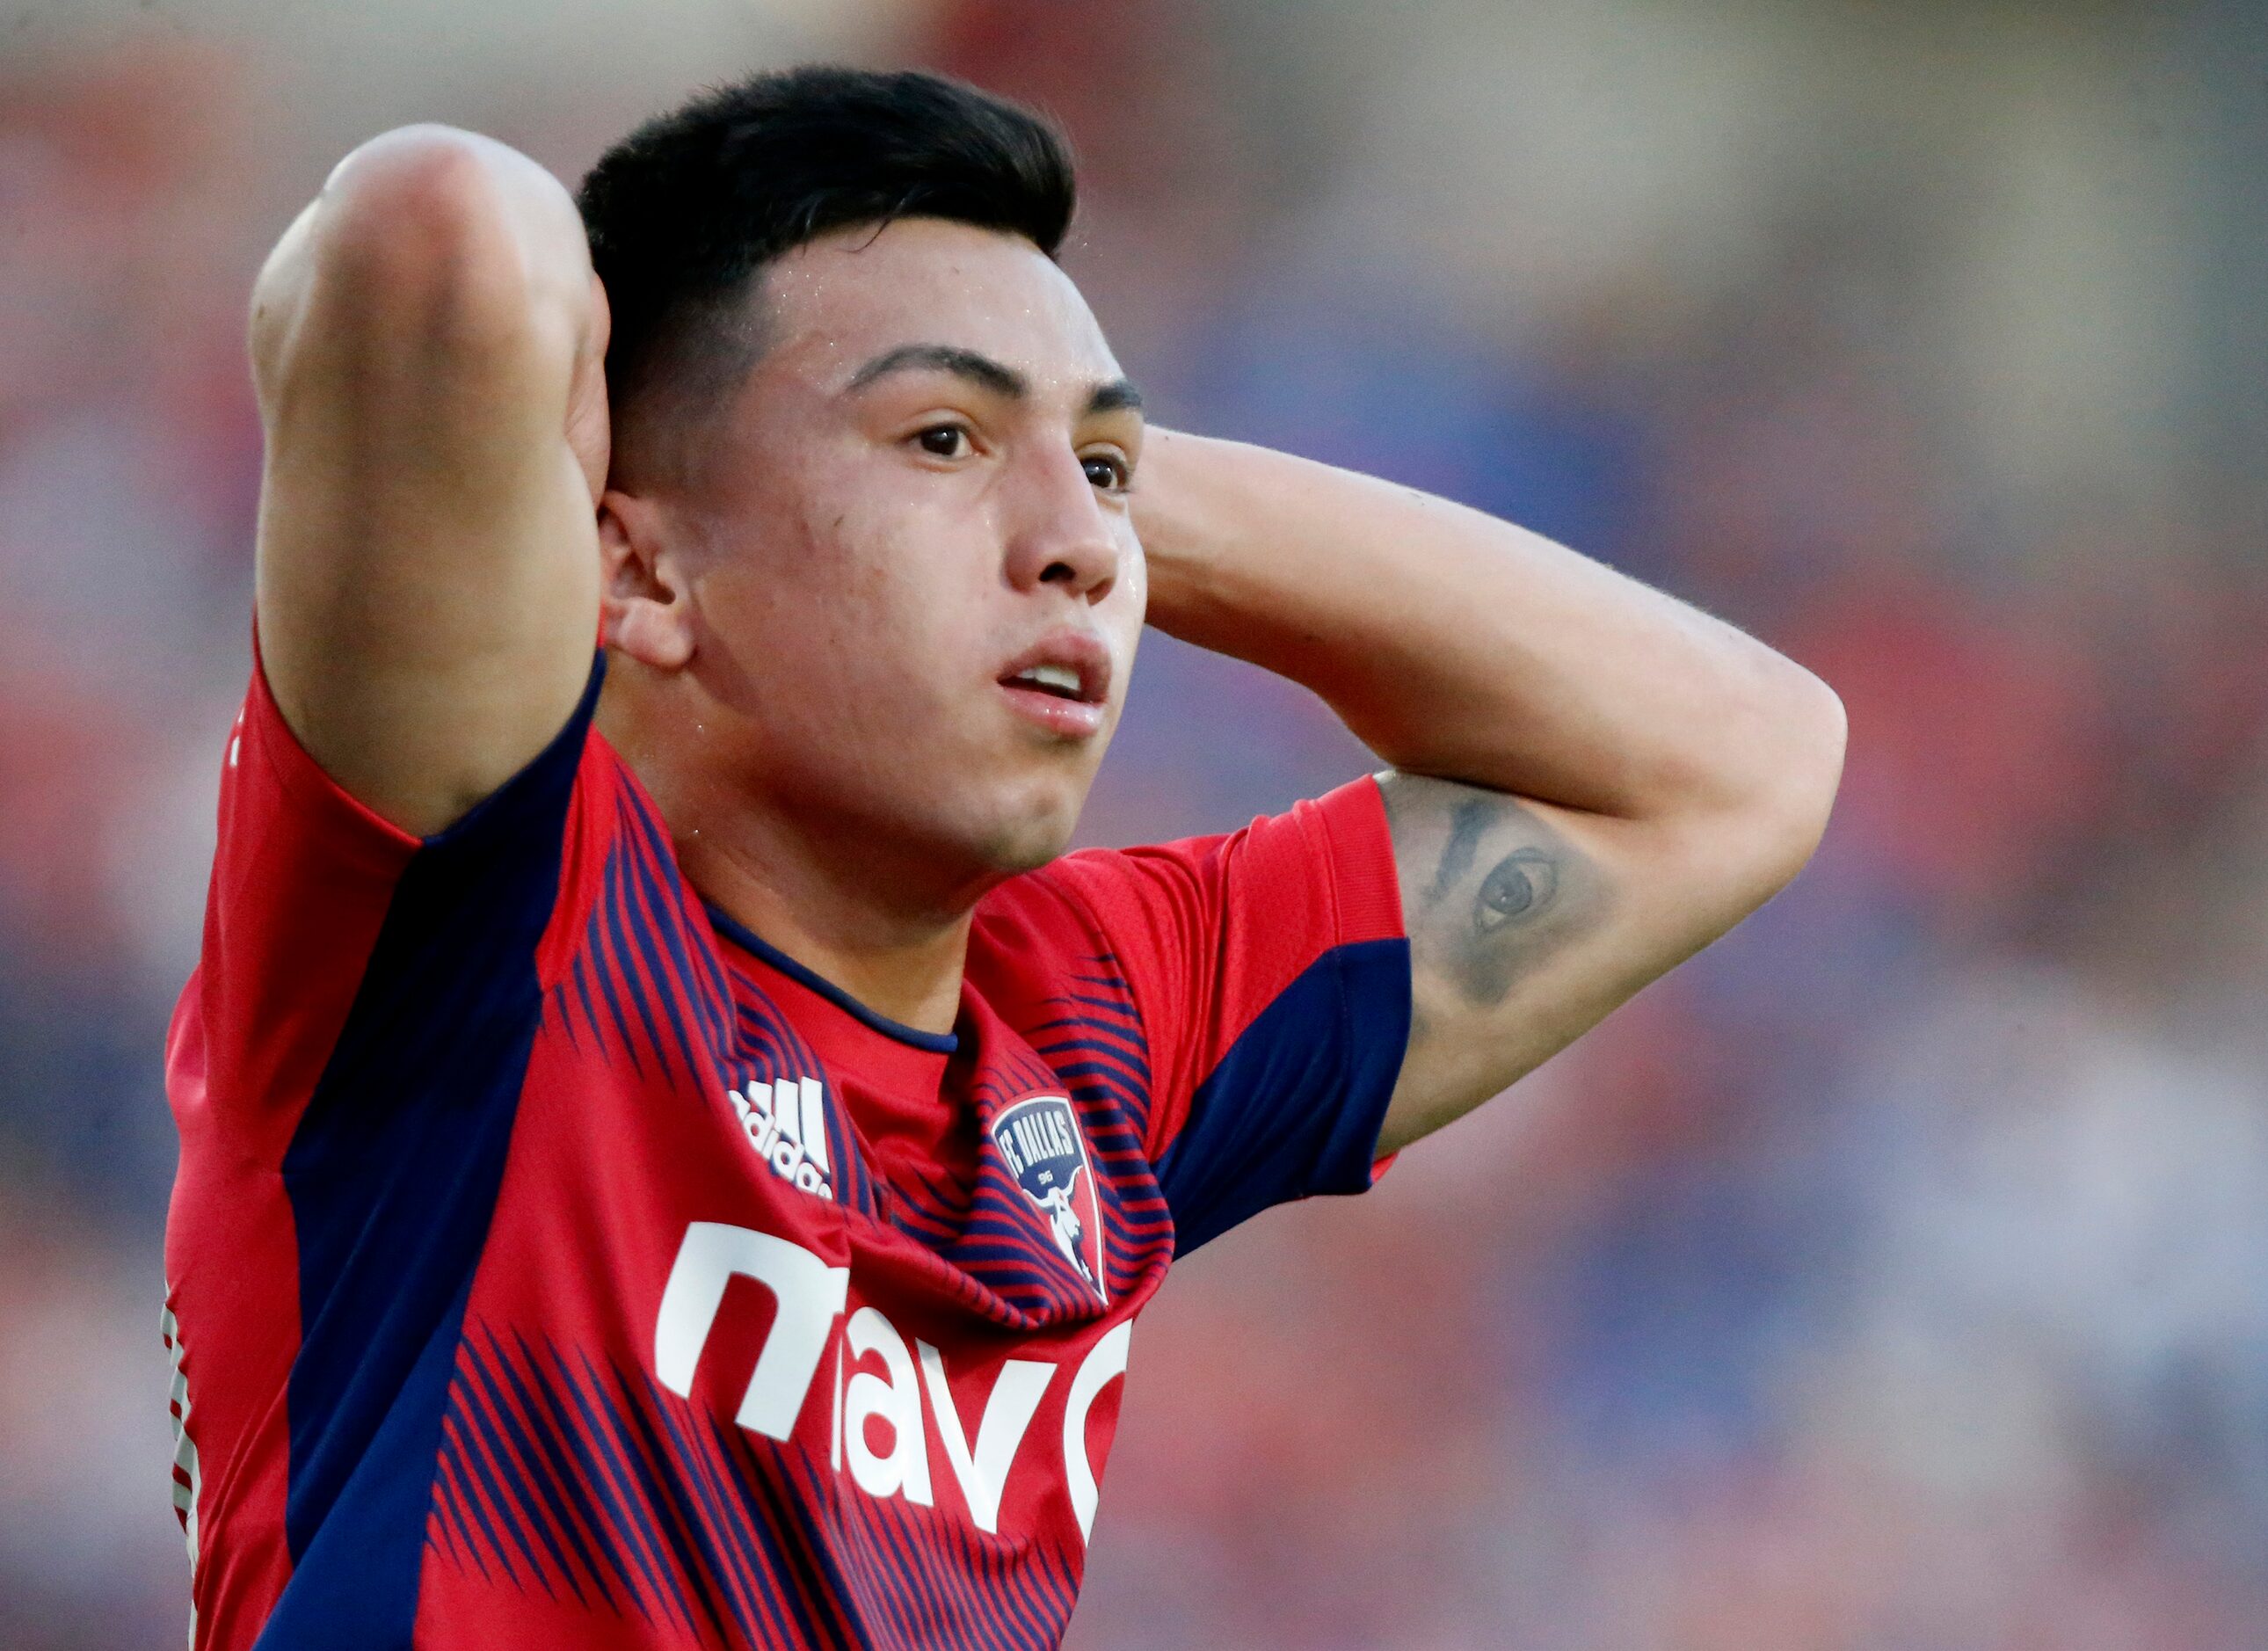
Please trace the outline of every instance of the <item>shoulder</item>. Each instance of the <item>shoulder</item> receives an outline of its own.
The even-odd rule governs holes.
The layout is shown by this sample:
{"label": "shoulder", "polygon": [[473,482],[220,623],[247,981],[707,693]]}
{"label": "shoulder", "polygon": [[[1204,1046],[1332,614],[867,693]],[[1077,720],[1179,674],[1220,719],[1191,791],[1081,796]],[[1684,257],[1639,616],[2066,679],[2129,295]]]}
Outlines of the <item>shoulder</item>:
{"label": "shoulder", "polygon": [[1127,849],[1089,848],[1065,854],[1044,866],[1010,879],[988,893],[974,912],[969,957],[970,975],[1012,976],[1027,981],[1082,970],[1097,961],[1141,966],[1209,926],[1204,891],[1227,837],[1213,837]]}
{"label": "shoulder", "polygon": [[973,912],[967,969],[970,978],[982,988],[1014,982],[1029,985],[1061,975],[1069,962],[1108,952],[1108,937],[1095,909],[1094,879],[1077,863],[1094,851],[1083,851],[1007,880],[985,895]]}
{"label": "shoulder", "polygon": [[1111,851],[1085,851],[1005,882],[988,895],[975,915],[965,974],[970,986],[1003,1019],[1046,1053],[1052,1041],[1086,1026],[1101,1026],[1131,1047],[1146,1050],[1155,1021],[1169,1026],[1174,1019],[1172,995],[1159,992],[1152,979],[1157,956],[1140,933],[1111,918],[1098,899],[1109,888]]}

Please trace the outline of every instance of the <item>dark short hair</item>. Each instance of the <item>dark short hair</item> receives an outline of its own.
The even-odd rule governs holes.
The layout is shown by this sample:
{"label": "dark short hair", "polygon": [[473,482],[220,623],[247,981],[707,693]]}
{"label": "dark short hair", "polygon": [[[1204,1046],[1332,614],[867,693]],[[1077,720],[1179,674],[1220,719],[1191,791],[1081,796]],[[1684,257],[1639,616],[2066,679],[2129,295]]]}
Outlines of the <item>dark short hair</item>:
{"label": "dark short hair", "polygon": [[675,110],[648,120],[607,151],[581,182],[577,199],[613,316],[605,371],[618,425],[703,411],[740,380],[761,347],[760,323],[746,302],[763,266],[796,247],[834,230],[911,217],[941,217],[1023,237],[1054,258],[1076,203],[1073,168],[1063,137],[1040,116],[958,81],[920,71],[878,72],[824,64],[762,73],[704,92]]}

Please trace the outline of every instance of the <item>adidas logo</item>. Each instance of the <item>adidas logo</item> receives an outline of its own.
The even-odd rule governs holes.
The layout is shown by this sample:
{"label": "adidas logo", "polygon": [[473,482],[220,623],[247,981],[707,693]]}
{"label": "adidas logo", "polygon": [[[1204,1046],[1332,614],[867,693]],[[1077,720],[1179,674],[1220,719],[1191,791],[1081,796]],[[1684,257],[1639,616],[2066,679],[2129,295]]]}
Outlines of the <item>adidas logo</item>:
{"label": "adidas logo", "polygon": [[801,1190],[832,1201],[831,1169],[821,1082],[806,1078],[748,1082],[745,1090],[728,1090],[728,1098],[751,1144],[773,1173]]}

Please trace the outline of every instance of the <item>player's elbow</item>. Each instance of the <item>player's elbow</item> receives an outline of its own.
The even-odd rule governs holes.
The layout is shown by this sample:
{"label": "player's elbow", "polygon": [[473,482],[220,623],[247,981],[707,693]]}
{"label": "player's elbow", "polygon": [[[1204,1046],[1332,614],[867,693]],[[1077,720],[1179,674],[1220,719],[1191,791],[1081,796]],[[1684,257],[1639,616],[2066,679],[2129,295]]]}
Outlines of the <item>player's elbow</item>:
{"label": "player's elbow", "polygon": [[[398,128],[361,144],[334,169],[315,204],[280,244],[255,289],[252,335],[255,367],[265,382],[277,382],[311,361],[323,372],[382,372],[396,365],[420,375],[439,359],[465,362],[526,349],[543,283],[512,223],[512,210],[491,141],[457,129],[429,124]],[[573,209],[554,181],[564,210]]]}
{"label": "player's elbow", "polygon": [[1757,904],[1792,881],[1808,863],[1824,835],[1840,785],[1847,738],[1847,719],[1841,698],[1828,684],[1803,667],[1774,654],[1768,685],[1747,719],[1753,739],[1734,814],[1739,850],[1734,859]]}
{"label": "player's elbow", "polygon": [[1674,891],[1675,926],[1683,955],[1722,936],[1778,893],[1800,873],[1822,839],[1839,783],[1846,729],[1840,697],[1811,674],[1779,660],[1779,685],[1770,700],[1742,708],[1738,733],[1727,750],[1745,752],[1750,761],[1723,761],[1705,789],[1690,792],[1681,805],[1663,809],[1647,822],[1648,864],[1661,888]]}
{"label": "player's elbow", "polygon": [[510,206],[490,151],[500,147],[469,132],[429,124],[397,129],[358,148],[336,167],[324,190],[320,255],[328,273],[369,322],[422,342],[472,349],[508,338],[524,324],[533,292],[532,271],[512,231]]}
{"label": "player's elbow", "polygon": [[330,257],[405,278],[432,278],[466,264],[499,208],[489,168],[479,150],[484,140],[471,132],[437,124],[418,124],[392,129],[358,146],[334,167],[319,198],[325,216],[325,247]]}

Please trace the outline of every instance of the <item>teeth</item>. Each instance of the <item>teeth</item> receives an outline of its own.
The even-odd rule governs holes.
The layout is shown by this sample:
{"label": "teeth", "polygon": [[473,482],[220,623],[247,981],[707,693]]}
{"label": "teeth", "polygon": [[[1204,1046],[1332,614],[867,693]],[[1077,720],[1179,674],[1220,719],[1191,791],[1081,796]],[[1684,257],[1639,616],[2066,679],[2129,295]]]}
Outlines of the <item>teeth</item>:
{"label": "teeth", "polygon": [[1081,685],[1079,674],[1076,669],[1064,665],[1044,664],[1025,669],[1018,674],[1017,680],[1027,681],[1075,695],[1079,692]]}

